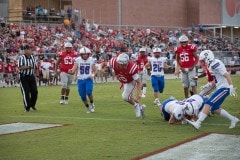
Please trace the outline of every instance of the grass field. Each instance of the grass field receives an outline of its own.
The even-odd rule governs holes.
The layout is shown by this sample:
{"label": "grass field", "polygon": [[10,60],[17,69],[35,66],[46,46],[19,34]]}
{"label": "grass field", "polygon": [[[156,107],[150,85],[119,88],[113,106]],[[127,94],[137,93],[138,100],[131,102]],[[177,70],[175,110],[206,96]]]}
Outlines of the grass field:
{"label": "grass field", "polygon": [[[78,95],[76,85],[72,85],[69,101],[69,105],[59,105],[59,99],[61,86],[38,87],[39,95],[37,103],[38,111],[34,112],[24,113],[23,108],[22,96],[19,88],[0,88],[0,123],[4,124],[16,122],[28,122],[66,124],[72,124],[67,126],[18,133],[0,136],[0,160],[7,160],[77,160],[128,160],[143,154],[151,152],[209,132],[240,135],[240,124],[237,124],[236,128],[232,129],[228,129],[230,122],[227,120],[216,115],[208,118],[202,125],[199,131],[194,130],[190,125],[180,125],[182,124],[169,125],[160,115],[158,109],[153,106],[153,92],[148,81],[147,97],[141,100],[147,105],[146,112],[146,124],[142,123],[141,119],[136,118],[132,107],[121,99],[121,93],[119,89],[119,83],[109,83],[95,84],[94,91],[94,100],[96,107],[96,113],[87,114],[83,105]],[[235,116],[240,117],[240,82],[240,76],[234,75],[232,79],[239,95],[237,98],[229,96],[224,103],[222,107]],[[172,79],[166,81],[164,93],[160,97],[161,101],[172,95],[178,99],[183,99],[183,91],[180,80]],[[205,83],[206,79],[202,78],[199,82],[199,86]]]}

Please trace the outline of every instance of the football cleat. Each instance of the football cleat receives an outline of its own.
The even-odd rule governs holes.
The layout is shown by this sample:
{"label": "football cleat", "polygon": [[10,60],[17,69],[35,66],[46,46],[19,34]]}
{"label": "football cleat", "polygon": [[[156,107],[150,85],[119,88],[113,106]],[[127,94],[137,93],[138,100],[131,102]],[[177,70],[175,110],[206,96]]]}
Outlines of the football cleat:
{"label": "football cleat", "polygon": [[138,104],[137,103],[134,107],[136,115],[136,117],[140,117],[141,115],[140,109],[140,105]]}
{"label": "football cleat", "polygon": [[32,108],[33,111],[37,111],[36,107],[34,105]]}
{"label": "football cleat", "polygon": [[90,107],[86,107],[86,113],[91,113]]}
{"label": "football cleat", "polygon": [[144,98],[146,97],[146,95],[142,93],[141,97]]}
{"label": "football cleat", "polygon": [[64,104],[65,103],[63,99],[61,99],[60,102],[60,104]]}
{"label": "football cleat", "polygon": [[231,121],[231,124],[229,128],[231,128],[229,129],[235,128],[236,124],[240,121],[237,117],[233,117],[235,118]]}
{"label": "football cleat", "polygon": [[159,99],[155,99],[154,101],[154,105],[157,107],[161,106],[161,101],[160,103]]}
{"label": "football cleat", "polygon": [[68,100],[64,100],[64,104],[68,104]]}
{"label": "football cleat", "polygon": [[91,105],[91,109],[90,110],[91,112],[95,112],[95,106],[93,102]]}
{"label": "football cleat", "polygon": [[146,105],[144,104],[142,105],[140,105],[140,111],[142,120],[143,119],[145,118],[145,111]]}

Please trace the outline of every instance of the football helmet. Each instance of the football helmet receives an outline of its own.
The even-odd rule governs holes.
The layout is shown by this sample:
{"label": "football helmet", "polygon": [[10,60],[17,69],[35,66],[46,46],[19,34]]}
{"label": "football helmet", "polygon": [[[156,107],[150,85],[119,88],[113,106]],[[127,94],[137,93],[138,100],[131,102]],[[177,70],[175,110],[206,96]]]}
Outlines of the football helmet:
{"label": "football helmet", "polygon": [[211,63],[214,59],[214,55],[212,51],[210,50],[205,50],[201,52],[199,56],[199,60],[205,61],[204,62],[208,65],[212,64]]}
{"label": "football helmet", "polygon": [[73,47],[71,43],[70,42],[66,42],[64,45],[65,48],[72,48]]}
{"label": "football helmet", "polygon": [[129,60],[129,56],[125,53],[120,54],[117,58],[117,60],[116,60],[118,64],[128,64]]}
{"label": "football helmet", "polygon": [[194,105],[190,102],[187,102],[184,110],[186,112],[184,113],[190,116],[193,116],[195,113]]}
{"label": "football helmet", "polygon": [[179,37],[179,41],[180,43],[184,42],[188,42],[189,39],[188,38],[186,35],[183,35]]}
{"label": "football helmet", "polygon": [[91,50],[90,49],[86,47],[82,47],[79,51],[80,54],[90,54],[91,52]]}

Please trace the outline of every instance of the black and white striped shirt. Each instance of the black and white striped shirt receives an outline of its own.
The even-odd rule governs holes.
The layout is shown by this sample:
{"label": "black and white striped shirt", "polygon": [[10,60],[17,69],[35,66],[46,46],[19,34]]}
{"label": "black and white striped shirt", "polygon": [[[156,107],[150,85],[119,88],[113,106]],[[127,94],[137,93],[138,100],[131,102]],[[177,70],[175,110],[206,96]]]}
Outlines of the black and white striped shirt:
{"label": "black and white striped shirt", "polygon": [[26,66],[30,66],[33,67],[25,70],[20,70],[20,74],[29,76],[34,75],[34,72],[37,67],[37,64],[35,59],[33,55],[32,55],[29,57],[28,57],[24,54],[25,55],[21,55],[18,62],[18,67]]}

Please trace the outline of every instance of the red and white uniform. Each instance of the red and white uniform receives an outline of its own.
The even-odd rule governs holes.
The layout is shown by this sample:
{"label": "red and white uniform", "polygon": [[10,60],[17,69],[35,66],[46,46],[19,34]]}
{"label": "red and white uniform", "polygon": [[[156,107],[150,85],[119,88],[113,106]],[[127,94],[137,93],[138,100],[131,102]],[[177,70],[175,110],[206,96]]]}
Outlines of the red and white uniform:
{"label": "red and white uniform", "polygon": [[54,60],[49,61],[51,64],[50,68],[48,69],[53,72],[56,66],[56,61]]}
{"label": "red and white uniform", "polygon": [[197,51],[197,49],[196,45],[191,44],[187,44],[186,47],[182,47],[181,45],[175,48],[174,50],[177,56],[178,54],[179,58],[179,64],[181,68],[192,68],[194,65],[196,61],[197,61],[199,60],[195,58],[193,54],[193,53]]}
{"label": "red and white uniform", "polygon": [[72,68],[74,64],[74,59],[78,56],[77,53],[78,52],[73,51],[69,52],[63,51],[64,52],[60,52],[59,56],[61,59],[60,68],[60,72],[63,72],[68,73],[68,70]]}
{"label": "red and white uniform", "polygon": [[109,62],[109,64],[114,70],[116,76],[119,81],[124,84],[127,83],[133,82],[134,78],[133,76],[138,73],[138,68],[136,64],[134,62],[130,61],[128,64],[127,68],[124,70],[119,70],[118,66],[117,65],[117,61],[116,63],[117,58],[112,58]]}
{"label": "red and white uniform", "polygon": [[145,54],[144,56],[140,55],[137,57],[137,58],[136,62],[138,66],[139,71],[143,71],[145,64],[147,64],[148,60],[148,58]]}
{"label": "red and white uniform", "polygon": [[194,67],[196,63],[197,65],[198,59],[194,54],[197,50],[197,48],[195,45],[191,44],[186,44],[186,46],[182,46],[182,45],[179,46],[174,49],[175,52],[177,57],[178,57],[178,61],[179,65],[183,72],[182,73],[182,84],[184,88],[192,87],[197,85],[197,83],[196,82],[191,80],[192,78],[196,76],[196,71]]}
{"label": "red and white uniform", "polygon": [[5,73],[8,74],[13,74],[14,69],[12,65],[10,63],[8,64],[7,64],[3,67],[5,67]]}

